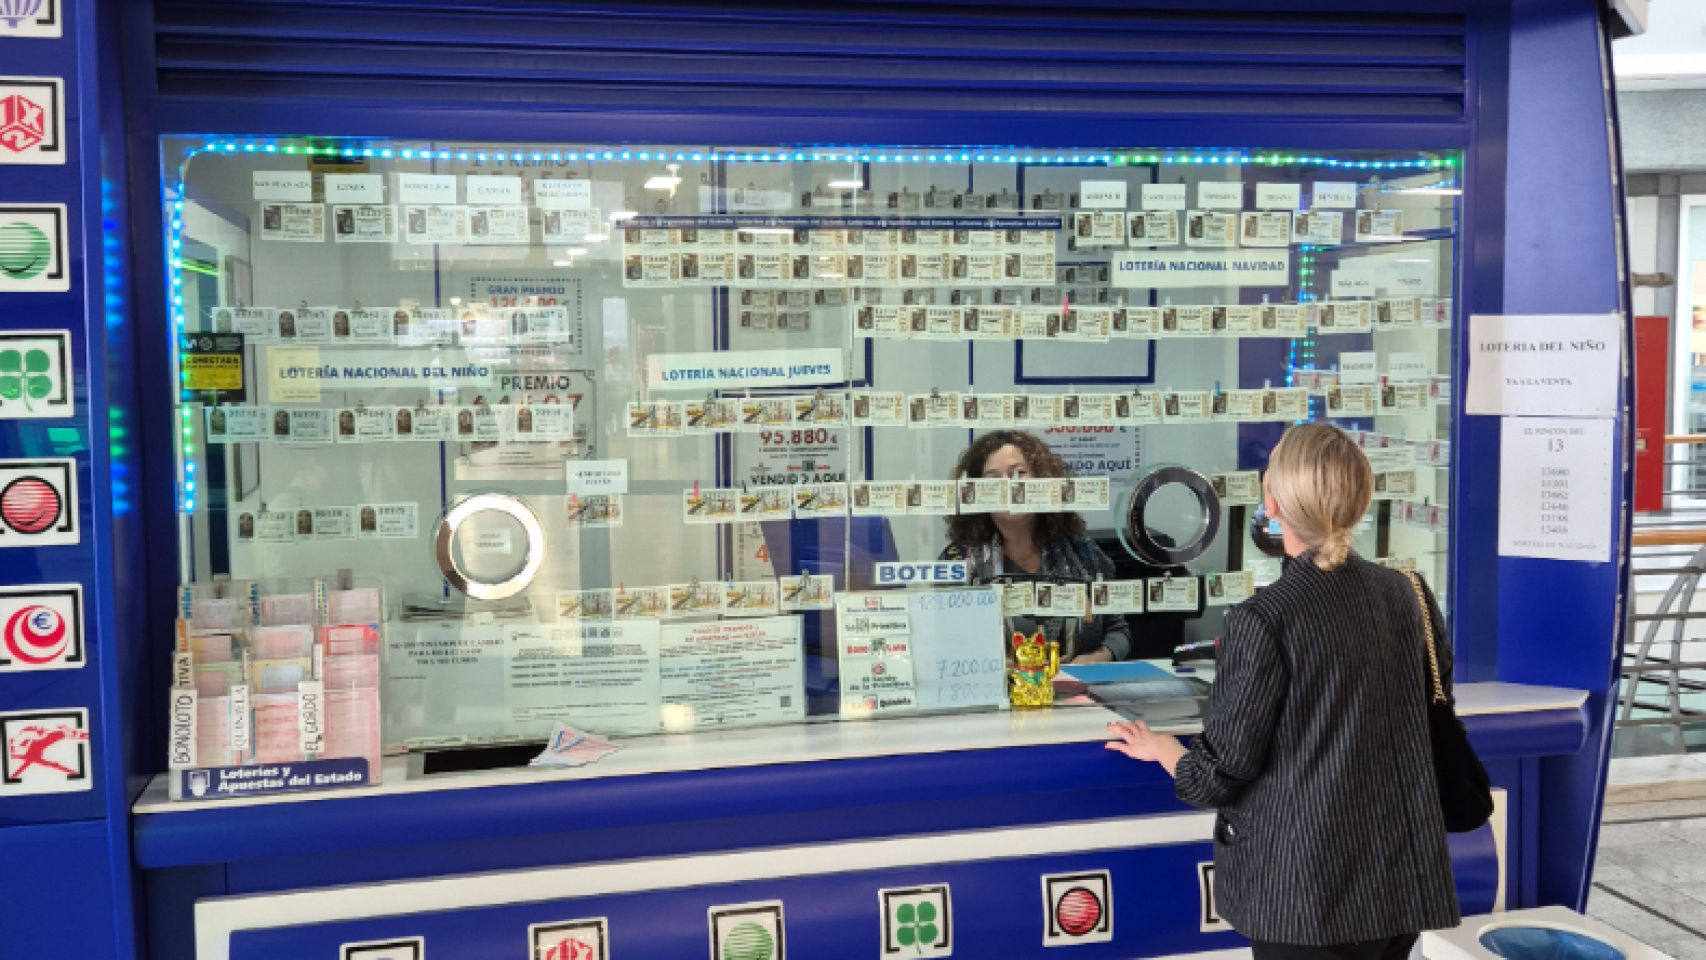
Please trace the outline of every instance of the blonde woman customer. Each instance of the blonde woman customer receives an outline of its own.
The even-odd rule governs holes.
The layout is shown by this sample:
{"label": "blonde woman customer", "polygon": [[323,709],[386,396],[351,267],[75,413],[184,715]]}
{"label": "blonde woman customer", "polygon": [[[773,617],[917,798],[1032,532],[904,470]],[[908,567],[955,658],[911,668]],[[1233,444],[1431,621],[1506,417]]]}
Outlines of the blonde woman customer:
{"label": "blonde woman customer", "polygon": [[[1273,451],[1264,483],[1266,511],[1281,525],[1287,558],[1280,579],[1228,613],[1201,733],[1188,747],[1139,723],[1113,723],[1111,748],[1135,759],[1159,762],[1175,779],[1180,800],[1217,811],[1214,829],[1215,886],[1220,912],[1253,943],[1254,960],[1402,960],[1423,930],[1455,927],[1460,918],[1432,761],[1426,707],[1428,689],[1425,631],[1414,588],[1404,575],[1365,560],[1351,550],[1354,526],[1369,509],[1374,481],[1367,459],[1343,431],[1322,423],[1289,429]],[[1437,650],[1446,695],[1451,696],[1449,645]],[[1431,593],[1424,592],[1437,637],[1447,635]]]}

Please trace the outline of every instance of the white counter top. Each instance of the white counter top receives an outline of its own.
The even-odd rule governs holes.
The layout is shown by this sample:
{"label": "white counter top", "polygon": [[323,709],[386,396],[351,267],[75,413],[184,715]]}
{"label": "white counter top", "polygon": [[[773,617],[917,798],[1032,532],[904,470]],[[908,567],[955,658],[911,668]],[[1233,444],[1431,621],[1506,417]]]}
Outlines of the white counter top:
{"label": "white counter top", "polygon": [[1495,682],[1462,683],[1455,688],[1456,711],[1460,717],[1579,708],[1587,701],[1587,691],[1565,688]]}
{"label": "white counter top", "polygon": [[1050,710],[988,712],[841,722],[824,722],[619,739],[622,749],[588,766],[565,770],[532,767],[408,777],[409,757],[386,757],[381,786],[236,798],[202,802],[173,802],[167,796],[166,775],[155,776],[133,807],[134,814],[180,812],[254,805],[412,793],[690,771],[1099,741],[1107,738],[1106,725],[1120,717],[1097,705],[1072,705]]}
{"label": "white counter top", "polygon": [[[1106,725],[1120,715],[1096,704],[1062,704],[1051,710],[987,712],[821,723],[625,738],[620,751],[585,767],[570,769],[527,768],[409,776],[409,756],[385,759],[381,786],[178,803],[168,799],[166,775],[157,775],[133,805],[134,814],[179,813],[257,805],[420,793],[690,771],[1101,741],[1107,739]],[[1494,682],[1460,684],[1456,692],[1460,716],[1575,709],[1586,701],[1585,691]],[[1176,713],[1166,705],[1186,701],[1161,701],[1153,727],[1166,732],[1190,736],[1201,729],[1194,719],[1161,720]]]}

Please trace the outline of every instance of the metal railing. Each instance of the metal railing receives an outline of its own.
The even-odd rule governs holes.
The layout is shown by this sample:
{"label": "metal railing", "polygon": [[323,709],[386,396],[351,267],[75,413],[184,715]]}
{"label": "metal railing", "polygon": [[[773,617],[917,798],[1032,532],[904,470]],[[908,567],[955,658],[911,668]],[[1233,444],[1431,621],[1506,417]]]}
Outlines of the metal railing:
{"label": "metal railing", "polygon": [[[1632,543],[1636,551],[1631,564],[1632,589],[1639,578],[1671,577],[1670,583],[1652,612],[1631,614],[1635,643],[1625,648],[1621,669],[1622,684],[1617,722],[1619,728],[1670,728],[1669,742],[1675,753],[1686,751],[1685,728],[1691,724],[1706,724],[1706,709],[1689,706],[1684,698],[1706,693],[1706,660],[1689,660],[1689,645],[1698,643],[1706,650],[1706,640],[1690,640],[1689,624],[1706,618],[1706,610],[1694,610],[1694,599],[1706,570],[1706,510],[1672,508],[1675,498],[1706,496],[1706,488],[1672,489],[1667,479],[1665,512],[1636,515]],[[1666,436],[1666,450],[1679,446],[1706,447],[1706,435]],[[1664,460],[1668,479],[1674,467],[1706,468],[1706,457]],[[1669,640],[1659,640],[1668,624]]]}

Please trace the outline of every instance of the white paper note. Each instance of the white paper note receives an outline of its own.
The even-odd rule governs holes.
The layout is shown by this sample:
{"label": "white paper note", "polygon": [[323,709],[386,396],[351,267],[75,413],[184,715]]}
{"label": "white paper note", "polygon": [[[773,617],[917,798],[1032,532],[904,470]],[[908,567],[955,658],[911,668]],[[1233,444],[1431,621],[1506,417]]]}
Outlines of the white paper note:
{"label": "white paper note", "polygon": [[1141,194],[1142,209],[1150,211],[1183,211],[1186,207],[1186,188],[1184,184],[1143,184]]}
{"label": "white paper note", "polygon": [[1257,183],[1256,188],[1256,208],[1266,210],[1297,210],[1300,203],[1301,184]]}
{"label": "white paper note", "polygon": [[1204,209],[1237,210],[1242,209],[1243,199],[1243,187],[1241,182],[1224,182],[1204,181],[1198,183],[1198,206]]}
{"label": "white paper note", "polygon": [[1617,413],[1621,352],[1621,317],[1615,314],[1590,315],[1477,316],[1471,317],[1467,414],[1589,417],[1608,418]]}
{"label": "white paper note", "polygon": [[455,204],[457,199],[457,177],[452,175],[398,173],[398,202],[412,204]]}
{"label": "white paper note", "polygon": [[326,201],[332,203],[383,203],[382,175],[377,174],[327,174],[324,179]]}
{"label": "white paper note", "polygon": [[578,495],[607,494],[624,494],[628,492],[627,460],[614,460],[586,461],[571,461],[564,464],[567,481],[566,493]]}
{"label": "white paper note", "polygon": [[1344,384],[1373,384],[1379,381],[1377,353],[1372,351],[1366,352],[1348,352],[1340,354],[1340,382]]}
{"label": "white paper note", "polygon": [[1353,182],[1314,182],[1311,207],[1318,209],[1355,209],[1357,201],[1357,185]]}
{"label": "white paper note", "polygon": [[254,199],[258,201],[310,201],[312,197],[312,180],[309,172],[279,171],[254,171],[252,175]]}
{"label": "white paper note", "polygon": [[1502,421],[1499,520],[1499,555],[1504,556],[1582,561],[1598,563],[1611,561],[1611,511],[1613,420],[1506,416]]}
{"label": "white paper note", "polygon": [[1127,205],[1127,184],[1122,181],[1087,181],[1080,182],[1080,207],[1086,209],[1125,209]]}

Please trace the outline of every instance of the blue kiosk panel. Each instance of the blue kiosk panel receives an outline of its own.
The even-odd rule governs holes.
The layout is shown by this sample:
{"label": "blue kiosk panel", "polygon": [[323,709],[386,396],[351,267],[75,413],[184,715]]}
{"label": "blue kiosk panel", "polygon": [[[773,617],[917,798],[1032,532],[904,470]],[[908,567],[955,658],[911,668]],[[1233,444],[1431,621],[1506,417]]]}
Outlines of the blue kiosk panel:
{"label": "blue kiosk panel", "polygon": [[[693,11],[637,11],[620,22],[577,12],[572,42],[551,18],[367,0],[339,20],[295,0],[223,7],[109,0],[41,0],[61,31],[52,37],[0,29],[9,74],[65,80],[67,164],[8,167],[4,202],[66,204],[71,291],[0,295],[0,330],[66,329],[71,335],[76,412],[68,419],[0,421],[0,459],[71,458],[77,467],[79,543],[0,550],[0,587],[77,583],[85,590],[88,663],[81,669],[0,675],[0,711],[87,710],[91,790],[48,796],[0,796],[0,858],[40,866],[0,871],[0,955],[176,958],[332,956],[341,944],[424,941],[437,959],[521,955],[534,925],[600,917],[617,956],[698,955],[709,947],[711,908],[781,901],[778,932],[802,956],[849,956],[885,948],[880,892],[949,888],[942,919],[962,957],[1042,951],[1051,916],[1043,876],[1109,878],[1073,901],[1072,922],[1111,920],[1111,940],[1081,945],[1084,956],[1151,956],[1222,949],[1243,942],[1205,915],[1200,864],[1211,858],[1200,816],[1180,808],[1159,776],[1109,759],[1091,739],[1040,746],[342,798],[170,810],[143,799],[132,839],[132,805],[161,767],[181,488],[171,460],[172,230],[159,205],[161,136],[192,135],[243,143],[283,130],[358,142],[375,138],[797,144],[1024,143],[1043,150],[1171,143],[1224,150],[1463,150],[1459,344],[1470,315],[1626,313],[1614,118],[1599,68],[1607,55],[1604,13],[1592,1],[1329,3],[1307,13],[1253,14],[1234,2],[1198,4],[1211,25],[1174,6],[1121,10],[1119,37],[1073,26],[1111,13],[995,4],[955,12],[849,6],[816,32],[788,34],[822,10],[755,13],[738,35]],[[1577,690],[1581,703],[1470,715],[1468,725],[1504,799],[1496,826],[1452,841],[1464,909],[1585,902],[1604,786],[1626,577],[1626,436],[1616,454],[1614,563],[1584,564],[1498,557],[1499,422],[1456,416],[1451,565],[1458,680]],[[1200,35],[1245,51],[1182,78],[1026,80],[1011,64],[1083,49],[1111,62],[1186,63],[1202,57]],[[956,84],[921,95],[905,71],[951,54],[964,60]],[[441,44],[470,37],[506,54],[468,59],[446,78]],[[931,848],[929,863],[859,861],[880,844]],[[354,884],[373,901],[367,915],[341,916],[329,887]],[[1052,834],[1117,822],[1128,840],[1052,842]],[[612,84],[609,51],[625,47],[652,54]],[[593,876],[625,860],[656,868],[642,882]],[[1024,834],[1012,852],[969,849],[1004,832]],[[1337,77],[1303,81],[1289,71],[1313,64]],[[1454,382],[1465,383],[1469,358],[1458,348]],[[520,73],[506,55],[541,57]]]}

